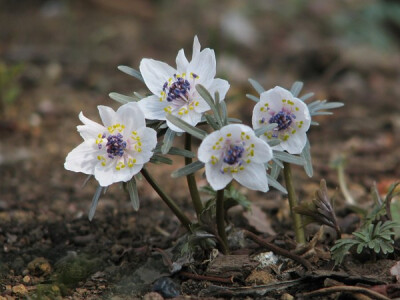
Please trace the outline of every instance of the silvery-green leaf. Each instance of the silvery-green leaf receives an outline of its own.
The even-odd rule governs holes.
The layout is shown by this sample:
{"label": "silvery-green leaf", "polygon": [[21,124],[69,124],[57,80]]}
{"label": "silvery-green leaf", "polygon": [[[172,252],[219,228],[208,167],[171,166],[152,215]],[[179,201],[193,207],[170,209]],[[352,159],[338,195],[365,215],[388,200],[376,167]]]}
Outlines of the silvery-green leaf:
{"label": "silvery-green leaf", "polygon": [[339,108],[344,106],[344,103],[340,102],[327,102],[323,104],[323,109],[332,109]]}
{"label": "silvery-green leaf", "polygon": [[138,79],[143,82],[144,82],[144,80],[140,72],[130,67],[122,65],[121,65],[117,67],[119,68],[118,69],[123,72]]}
{"label": "silvery-green leaf", "polygon": [[146,97],[137,92],[134,92],[134,94],[138,99],[142,99]]}
{"label": "silvery-green leaf", "polygon": [[259,84],[256,80],[249,78],[248,80],[255,90],[260,94],[264,92],[265,90],[260,83]]}
{"label": "silvery-green leaf", "polygon": [[243,123],[240,119],[234,118],[228,118],[228,123],[238,123],[239,124]]}
{"label": "silvery-green leaf", "polygon": [[293,155],[282,151],[275,151],[274,149],[273,153],[273,157],[280,160],[288,163],[299,165],[304,165],[304,160],[302,157]]}
{"label": "silvery-green leaf", "polygon": [[312,120],[310,124],[313,125],[317,126],[320,124],[317,122],[313,121]]}
{"label": "silvery-green leaf", "polygon": [[176,178],[184,176],[186,176],[195,172],[198,170],[202,169],[204,167],[204,163],[200,161],[196,161],[183,167],[175,171],[171,174],[171,177]]}
{"label": "silvery-green leaf", "polygon": [[137,187],[135,178],[133,176],[131,180],[127,182],[127,188],[130,198],[133,208],[136,211],[140,210],[139,209],[140,204],[139,199]]}
{"label": "silvery-green leaf", "polygon": [[170,165],[172,165],[173,161],[170,159],[166,157],[155,154],[150,158],[150,162],[156,164],[162,163]]}
{"label": "silvery-green leaf", "polygon": [[272,177],[274,176],[272,176],[268,174],[267,173],[268,183],[269,185],[282,192],[285,194],[287,194],[287,190],[277,181]]}
{"label": "silvery-green leaf", "polygon": [[208,114],[204,114],[204,116],[207,122],[214,130],[218,130],[219,129],[219,125],[217,124],[215,119],[213,115]]}
{"label": "silvery-green leaf", "polygon": [[103,188],[102,186],[98,186],[93,197],[89,212],[88,217],[90,222],[93,218],[98,204],[99,198],[102,192]]}
{"label": "silvery-green leaf", "polygon": [[284,167],[284,166],[282,162],[278,159],[274,157],[272,159],[274,163],[280,167],[282,170]]}
{"label": "silvery-green leaf", "polygon": [[185,149],[181,149],[176,147],[171,147],[168,153],[168,154],[173,155],[177,155],[185,157],[192,158],[196,157],[196,154],[190,151]]}
{"label": "silvery-green leaf", "polygon": [[267,144],[271,147],[273,147],[278,145],[282,142],[281,141],[280,139],[271,139],[267,141]]}
{"label": "silvery-green leaf", "polygon": [[110,94],[109,92],[109,97],[114,100],[122,104],[125,104],[131,102],[135,102],[139,100],[132,97],[121,94],[115,92],[111,92]]}
{"label": "silvery-green leaf", "polygon": [[221,114],[221,118],[224,126],[228,124],[228,120],[227,111],[226,103],[223,101],[220,102]]}
{"label": "silvery-green leaf", "polygon": [[266,132],[270,131],[279,125],[275,123],[270,123],[272,124],[264,125],[261,127],[256,129],[255,131],[255,135],[258,137],[262,135]]}
{"label": "silvery-green leaf", "polygon": [[273,161],[271,168],[270,176],[274,179],[276,180],[278,177],[282,168],[277,164],[274,162]]}
{"label": "silvery-green leaf", "polygon": [[313,175],[313,170],[311,158],[310,148],[310,144],[308,140],[308,138],[305,146],[303,149],[301,154],[300,155],[304,160],[304,167],[306,174],[310,177],[314,176]]}
{"label": "silvery-green leaf", "polygon": [[199,128],[193,126],[189,124],[183,120],[171,114],[168,114],[166,118],[169,121],[176,126],[195,137],[201,140],[203,140],[207,135],[207,133]]}
{"label": "silvery-green leaf", "polygon": [[161,146],[161,153],[163,154],[167,154],[169,151],[171,147],[175,136],[175,132],[169,128],[168,128],[164,136],[162,148]]}
{"label": "silvery-green leaf", "polygon": [[318,112],[314,112],[310,113],[311,116],[324,115],[330,115],[334,114],[332,112],[322,111],[316,111]]}
{"label": "silvery-green leaf", "polygon": [[314,93],[312,92],[305,94],[299,98],[303,101],[305,101],[314,96]]}
{"label": "silvery-green leaf", "polygon": [[308,109],[311,110],[312,110],[316,107],[321,104],[322,101],[321,100],[317,100],[307,105]]}
{"label": "silvery-green leaf", "polygon": [[220,123],[220,127],[222,127],[222,121],[221,121],[217,106],[216,105],[214,100],[209,92],[205,87],[200,84],[197,84],[195,87],[197,91],[200,95],[207,103],[210,107],[213,112],[215,120],[216,120],[219,125]]}
{"label": "silvery-green leaf", "polygon": [[301,91],[303,87],[304,83],[299,81],[295,81],[297,82],[294,82],[291,88],[291,90],[290,90],[294,97],[297,97]]}
{"label": "silvery-green leaf", "polygon": [[257,97],[251,94],[246,94],[246,97],[251,100],[257,103],[258,102],[261,100]]}

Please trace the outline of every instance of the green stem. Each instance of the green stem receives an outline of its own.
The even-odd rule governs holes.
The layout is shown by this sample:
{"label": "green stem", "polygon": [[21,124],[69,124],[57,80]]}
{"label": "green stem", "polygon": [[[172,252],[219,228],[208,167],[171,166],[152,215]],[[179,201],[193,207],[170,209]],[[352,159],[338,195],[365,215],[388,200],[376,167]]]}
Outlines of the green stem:
{"label": "green stem", "polygon": [[223,254],[229,254],[229,250],[227,240],[225,228],[225,219],[224,198],[224,189],[222,189],[217,191],[216,208],[216,218],[218,234],[220,238],[221,244],[221,246]]}
{"label": "green stem", "polygon": [[286,186],[286,188],[288,192],[288,197],[291,213],[292,218],[297,242],[300,243],[305,244],[305,236],[304,229],[302,225],[302,222],[301,215],[294,212],[293,208],[298,205],[297,197],[296,196],[295,189],[293,184],[293,180],[291,170],[291,166],[288,162],[284,162],[284,175]]}
{"label": "green stem", "polygon": [[[203,206],[200,197],[196,182],[194,173],[193,173],[186,176],[189,189],[193,205],[197,215],[198,221],[203,208]],[[191,151],[191,135],[187,133],[185,135],[185,149]],[[185,165],[192,163],[192,158],[186,157],[185,158]]]}
{"label": "green stem", "polygon": [[153,178],[144,167],[141,171],[142,174],[157,193],[160,197],[172,211],[186,228],[189,232],[191,230],[190,228],[191,222],[187,216],[182,212],[178,206],[162,189],[154,180]]}

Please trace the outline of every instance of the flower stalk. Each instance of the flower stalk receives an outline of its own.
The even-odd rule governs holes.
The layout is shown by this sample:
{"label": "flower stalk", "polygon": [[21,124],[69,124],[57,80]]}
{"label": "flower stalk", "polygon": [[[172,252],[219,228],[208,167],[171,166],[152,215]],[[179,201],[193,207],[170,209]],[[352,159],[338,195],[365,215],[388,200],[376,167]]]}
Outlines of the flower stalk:
{"label": "flower stalk", "polygon": [[[200,220],[200,215],[203,209],[203,206],[200,197],[196,182],[194,173],[193,173],[186,176],[189,189],[193,205],[197,215],[198,220]],[[185,135],[185,149],[189,151],[191,151],[191,135],[187,133]],[[192,163],[192,158],[186,157],[185,158],[185,165],[188,165]]]}
{"label": "flower stalk", "polygon": [[224,198],[224,189],[222,189],[217,191],[216,206],[216,218],[218,234],[220,238],[221,246],[221,248],[224,255],[229,254],[229,250],[228,246],[226,233],[225,228],[225,219]]}
{"label": "flower stalk", "polygon": [[284,170],[283,168],[287,192],[288,192],[288,198],[290,207],[291,215],[293,222],[295,232],[296,240],[298,243],[305,244],[306,240],[305,239],[305,235],[303,226],[301,216],[300,214],[294,212],[293,208],[297,206],[298,205],[298,201],[296,195],[292,177],[291,166],[288,162],[284,162]]}
{"label": "flower stalk", "polygon": [[153,178],[144,167],[141,171],[142,174],[148,182],[157,193],[160,197],[165,203],[172,211],[177,217],[180,221],[183,226],[189,231],[191,230],[190,228],[191,222],[188,217],[184,214],[178,206],[164,191],[156,182]]}

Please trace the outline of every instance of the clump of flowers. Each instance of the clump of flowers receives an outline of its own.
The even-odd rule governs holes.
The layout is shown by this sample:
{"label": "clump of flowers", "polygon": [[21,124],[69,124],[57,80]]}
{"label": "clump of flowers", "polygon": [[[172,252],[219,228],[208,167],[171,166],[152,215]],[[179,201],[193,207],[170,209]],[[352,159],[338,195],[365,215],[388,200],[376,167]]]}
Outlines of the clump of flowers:
{"label": "clump of flowers", "polygon": [[[93,217],[101,192],[109,185],[120,182],[126,185],[134,208],[139,209],[139,200],[135,177],[140,172],[191,234],[202,233],[197,235],[216,241],[223,252],[228,253],[225,217],[225,190],[232,194],[232,179],[249,189],[267,192],[271,186],[288,195],[291,207],[297,206],[297,201],[290,166],[294,164],[303,166],[308,175],[313,176],[309,142],[306,134],[311,125],[317,125],[311,118],[319,114],[327,114],[326,110],[343,106],[339,103],[318,100],[308,104],[304,103],[312,94],[299,97],[303,84],[297,81],[290,90],[278,87],[266,91],[259,83],[251,79],[249,80],[260,96],[246,95],[255,102],[252,120],[253,128],[241,124],[241,120],[229,118],[224,100],[230,86],[227,80],[216,78],[216,61],[214,51],[208,48],[201,50],[199,41],[195,36],[191,61],[187,59],[182,48],[178,53],[176,60],[176,69],[163,62],[145,58],[141,61],[139,71],[126,66],[119,66],[120,70],[142,81],[151,92],[147,98],[135,93],[131,96],[111,92],[110,97],[123,105],[116,111],[106,106],[98,106],[103,125],[92,121],[80,114],[79,118],[84,124],[77,127],[84,142],[69,153],[66,159],[65,168],[72,171],[93,175],[99,184],[92,201],[89,218]],[[186,165],[170,174],[175,178],[183,176],[187,178],[188,187],[197,216],[197,222],[186,215],[171,197],[167,195],[145,168],[145,163],[173,163],[164,154],[178,155],[184,157]],[[213,203],[204,205],[200,198],[194,173],[204,168],[208,183],[215,196]],[[301,216],[292,211],[296,239],[300,244],[305,242]],[[174,139],[184,134],[185,149],[174,147]],[[192,137],[202,140],[196,155],[192,150]],[[282,169],[284,174],[286,189],[276,180]],[[216,224],[216,232],[209,228],[210,220]],[[215,207],[215,213],[208,213]]]}

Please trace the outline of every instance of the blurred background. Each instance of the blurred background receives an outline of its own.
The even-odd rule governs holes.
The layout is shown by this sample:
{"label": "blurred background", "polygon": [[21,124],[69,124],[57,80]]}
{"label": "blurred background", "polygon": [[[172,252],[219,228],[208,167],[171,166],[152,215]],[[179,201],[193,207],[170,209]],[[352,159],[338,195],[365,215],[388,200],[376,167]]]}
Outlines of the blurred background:
{"label": "blurred background", "polygon": [[[0,225],[0,244],[9,245],[2,255],[29,246],[47,251],[56,244],[65,243],[60,248],[73,245],[70,239],[74,222],[87,223],[86,215],[96,184],[92,182],[82,189],[85,175],[65,171],[63,167],[65,155],[82,141],[76,130],[80,110],[91,119],[99,120],[96,105],[107,105],[117,108],[118,104],[107,97],[110,92],[129,94],[135,91],[146,93],[144,84],[116,70],[118,65],[127,65],[137,69],[143,56],[164,61],[174,66],[177,51],[183,47],[187,56],[191,57],[193,38],[197,34],[203,48],[214,48],[217,58],[217,76],[231,82],[227,100],[230,116],[242,118],[249,125],[254,102],[245,98],[246,93],[256,93],[247,81],[249,77],[257,80],[267,89],[279,85],[288,89],[296,79],[305,82],[303,93],[315,92],[315,99],[345,102],[345,107],[335,111],[334,115],[317,118],[322,126],[311,128],[310,135],[315,172],[313,179],[308,179],[301,168],[294,170],[301,199],[308,199],[323,177],[332,189],[338,186],[337,174],[330,164],[338,155],[347,155],[346,174],[352,195],[362,203],[374,181],[384,194],[389,184],[400,177],[400,5],[398,1],[382,0],[297,1],[281,0],[260,1],[116,0],[28,0],[22,1],[0,0]],[[162,205],[146,183],[139,183],[143,212],[134,213],[125,193],[116,186],[111,187],[105,196],[101,198],[95,221],[79,234],[93,234],[93,224],[100,227],[103,235],[108,231],[99,225],[104,219],[128,236],[137,238],[141,244],[147,231],[176,221],[167,210],[152,211],[153,205]],[[167,189],[184,205],[188,206],[185,181],[168,179],[170,172],[179,166],[151,167],[156,177],[171,182]],[[31,235],[32,222],[46,232],[30,240],[10,239],[8,235]],[[248,193],[255,200],[265,197],[257,193]],[[268,198],[282,199],[278,193],[272,192]],[[108,240],[118,239],[122,236],[109,233]],[[206,183],[199,174],[200,185]],[[178,165],[182,163],[181,159],[175,159]]]}

